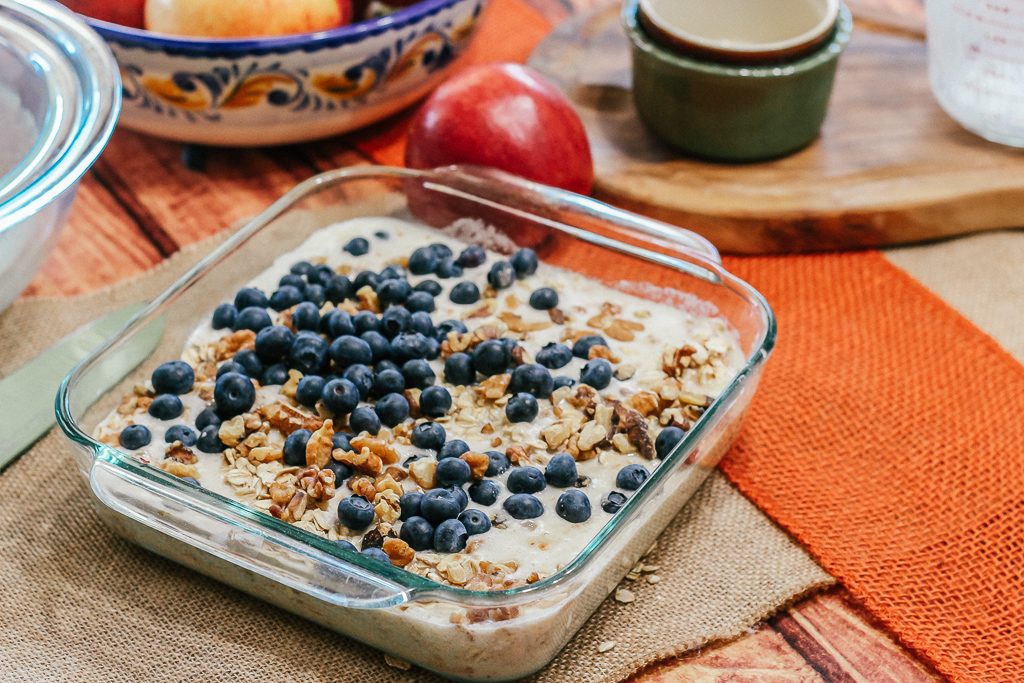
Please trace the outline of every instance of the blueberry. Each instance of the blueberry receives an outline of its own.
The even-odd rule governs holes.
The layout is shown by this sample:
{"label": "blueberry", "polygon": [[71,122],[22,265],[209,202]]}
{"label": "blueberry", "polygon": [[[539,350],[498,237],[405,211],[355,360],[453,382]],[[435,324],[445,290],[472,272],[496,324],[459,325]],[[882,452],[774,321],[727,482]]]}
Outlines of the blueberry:
{"label": "blueberry", "polygon": [[494,504],[500,494],[501,489],[500,485],[493,481],[489,480],[483,480],[472,484],[469,488],[468,493],[472,501],[480,505],[488,506]]}
{"label": "blueberry", "polygon": [[493,263],[487,275],[487,281],[494,289],[499,290],[511,287],[515,280],[515,270],[510,262],[502,260]]}
{"label": "blueberry", "polygon": [[200,412],[195,421],[196,428],[201,431],[210,426],[219,427],[222,421],[213,407],[209,407]]}
{"label": "blueberry", "polygon": [[287,357],[294,339],[294,334],[289,328],[282,326],[273,326],[261,329],[256,336],[255,343],[255,349],[257,354],[264,363],[272,363]]}
{"label": "blueberry", "polygon": [[380,320],[375,314],[369,311],[360,311],[351,317],[355,335],[361,335],[370,331],[379,331]]}
{"label": "blueberry", "polygon": [[445,458],[438,462],[435,473],[435,478],[438,485],[443,487],[456,486],[461,486],[470,480],[471,476],[471,469],[468,463],[460,458]]}
{"label": "blueberry", "polygon": [[551,395],[553,388],[553,380],[549,370],[538,364],[524,364],[513,369],[508,389],[508,393],[516,393],[525,392],[540,398],[546,398]]}
{"label": "blueberry", "polygon": [[406,387],[422,389],[433,384],[436,380],[436,376],[428,361],[421,359],[414,359],[405,362],[402,366],[402,373],[405,380]]}
{"label": "blueberry", "polygon": [[297,330],[303,330],[318,331],[320,326],[320,319],[319,308],[313,303],[307,301],[298,305],[292,313],[292,322]]}
{"label": "blueberry", "polygon": [[436,307],[434,297],[426,292],[419,291],[411,293],[405,301],[405,307],[410,311],[415,312],[424,312],[428,313],[434,311]]}
{"label": "blueberry", "polygon": [[483,512],[476,509],[467,509],[459,515],[458,519],[463,525],[469,535],[476,535],[485,533],[490,530],[491,526],[490,518]]}
{"label": "blueberry", "polygon": [[523,279],[535,273],[538,267],[538,258],[536,252],[529,248],[522,248],[515,252],[510,259],[512,265],[518,278]]}
{"label": "blueberry", "polygon": [[468,330],[465,324],[461,321],[452,319],[448,319],[441,322],[436,328],[435,338],[439,341],[443,341],[447,339],[449,333],[454,331],[461,334],[467,332]]}
{"label": "blueberry", "polygon": [[610,514],[613,514],[623,507],[623,505],[628,501],[626,495],[617,491],[611,491],[602,498],[601,506],[604,511]]}
{"label": "blueberry", "polygon": [[426,492],[420,506],[422,516],[430,523],[436,525],[446,520],[456,518],[461,510],[460,502],[452,491],[442,488],[435,488]]}
{"label": "blueberry", "polygon": [[373,505],[363,497],[353,495],[343,499],[339,502],[337,510],[339,521],[347,528],[358,531],[366,529],[373,523],[375,516]]}
{"label": "blueberry", "polygon": [[599,390],[604,389],[610,384],[613,372],[611,364],[606,359],[600,358],[591,359],[583,368],[580,377],[581,382]]}
{"label": "blueberry", "polygon": [[320,320],[319,330],[332,338],[343,336],[351,336],[356,334],[354,325],[351,316],[345,312],[339,309],[334,309],[327,312]]}
{"label": "blueberry", "polygon": [[408,281],[401,279],[390,279],[381,281],[376,290],[381,308],[385,309],[390,306],[401,304],[410,296],[412,289]]}
{"label": "blueberry", "polygon": [[685,436],[685,433],[681,428],[670,426],[663,429],[658,435],[655,441],[655,450],[658,458],[663,459],[668,456],[675,447]]}
{"label": "blueberry", "polygon": [[390,347],[391,358],[399,363],[403,363],[408,360],[420,358],[425,358],[429,353],[429,346],[427,338],[423,335],[419,333],[405,333],[397,335],[391,342]]}
{"label": "blueberry", "polygon": [[310,285],[321,286],[325,285],[337,275],[331,267],[324,264],[313,267],[306,275],[307,280]]}
{"label": "blueberry", "polygon": [[469,501],[468,496],[461,486],[451,486],[444,489],[449,491],[454,497],[459,506],[460,511],[467,508]]}
{"label": "blueberry", "polygon": [[379,399],[375,407],[375,411],[383,424],[389,427],[393,427],[401,423],[409,416],[410,410],[409,404],[407,400],[402,394],[396,393],[392,393],[386,395]]}
{"label": "blueberry", "polygon": [[617,473],[616,480],[616,487],[630,491],[635,491],[647,480],[650,474],[646,468],[639,464],[629,464],[624,467]]}
{"label": "blueberry", "polygon": [[143,425],[131,425],[124,428],[119,437],[119,442],[122,447],[131,450],[136,450],[144,447],[150,443],[152,438],[150,430]]}
{"label": "blueberry", "polygon": [[243,349],[235,354],[232,358],[232,362],[240,366],[245,370],[241,373],[253,378],[257,378],[262,375],[263,369],[263,364],[253,349]]}
{"label": "blueberry", "polygon": [[434,273],[441,279],[448,279],[461,277],[463,274],[463,268],[453,258],[449,257],[440,261]]}
{"label": "blueberry", "polygon": [[233,302],[236,309],[241,310],[251,307],[262,308],[266,308],[269,302],[266,295],[259,289],[250,287],[246,287],[241,289],[237,292]]}
{"label": "blueberry", "polygon": [[233,417],[249,410],[255,402],[256,392],[252,382],[248,376],[237,373],[227,373],[215,381],[214,398],[218,412],[224,418]]}
{"label": "blueberry", "polygon": [[400,520],[405,521],[414,516],[420,516],[420,507],[423,497],[423,493],[419,492],[411,492],[403,494],[400,498]]}
{"label": "blueberry", "polygon": [[336,304],[348,299],[353,299],[355,290],[351,281],[346,276],[336,276],[324,285],[324,293],[327,299]]}
{"label": "blueberry", "polygon": [[185,394],[191,390],[195,380],[194,371],[190,365],[183,361],[170,361],[162,364],[156,368],[152,374],[151,380],[155,391],[160,394],[166,393],[173,394]]}
{"label": "blueberry", "polygon": [[339,539],[335,541],[336,546],[345,550],[354,552],[358,552],[357,548],[350,541],[343,539]]}
{"label": "blueberry", "polygon": [[328,300],[323,286],[318,284],[308,284],[304,291],[304,301],[307,303],[311,303],[316,306],[318,310]]}
{"label": "blueberry", "polygon": [[453,251],[449,246],[443,243],[437,242],[429,245],[429,248],[433,250],[438,259],[445,259],[453,256]]}
{"label": "blueberry", "polygon": [[510,473],[506,482],[506,486],[511,493],[536,493],[546,488],[546,483],[544,474],[538,468],[530,466],[524,466],[513,469]]}
{"label": "blueberry", "polygon": [[494,450],[485,452],[489,459],[489,463],[484,476],[492,477],[500,475],[509,469],[511,465],[510,461],[506,454]]}
{"label": "blueberry", "polygon": [[463,550],[466,546],[469,534],[463,523],[457,519],[449,519],[440,523],[435,530],[433,541],[434,551],[439,552],[453,553]]}
{"label": "blueberry", "polygon": [[429,293],[431,296],[436,297],[442,293],[443,289],[441,285],[437,281],[430,279],[425,279],[413,287],[414,291],[421,291]]}
{"label": "blueberry", "polygon": [[530,294],[529,303],[532,308],[539,310],[548,310],[558,307],[559,299],[557,292],[551,288],[539,288]]}
{"label": "blueberry", "polygon": [[376,435],[381,430],[381,422],[375,411],[371,408],[365,407],[357,407],[351,414],[349,420],[349,424],[352,431],[356,433],[366,432],[372,435]]}
{"label": "blueberry", "polygon": [[544,475],[547,483],[555,487],[564,488],[571,486],[575,483],[578,477],[578,473],[576,463],[572,456],[564,453],[556,455],[550,459],[546,466]]}
{"label": "blueberry", "polygon": [[569,364],[572,359],[572,350],[567,346],[555,342],[551,342],[544,345],[536,354],[536,360],[538,364],[550,369],[556,369],[561,368]]}
{"label": "blueberry", "polygon": [[433,547],[434,527],[431,523],[421,516],[412,516],[404,521],[399,534],[400,538],[408,544],[413,550],[418,551],[431,550]]}
{"label": "blueberry", "polygon": [[387,370],[392,370],[400,373],[401,369],[399,365],[393,361],[389,359],[379,360],[375,365],[375,368],[378,373]]}
{"label": "blueberry", "polygon": [[564,376],[555,376],[554,379],[553,391],[563,387],[571,387],[576,384],[576,380],[570,377]]}
{"label": "blueberry", "polygon": [[470,448],[465,441],[458,439],[454,439],[445,443],[439,452],[437,457],[438,461],[450,458],[457,458],[463,454],[469,452]]}
{"label": "blueberry", "polygon": [[572,348],[573,355],[579,358],[588,359],[591,347],[599,345],[608,346],[604,338],[598,335],[588,335],[580,338],[575,342]]}
{"label": "blueberry", "polygon": [[368,344],[371,350],[373,361],[377,363],[388,358],[390,354],[390,344],[387,338],[383,335],[376,331],[366,331],[358,337]]}
{"label": "blueberry", "polygon": [[345,481],[352,476],[352,469],[347,465],[338,461],[331,459],[325,467],[334,473],[336,485],[340,487],[341,483]]}
{"label": "blueberry", "polygon": [[592,516],[591,504],[586,494],[582,491],[578,489],[571,489],[562,493],[557,500],[555,508],[557,515],[572,523],[581,523],[586,521]]}
{"label": "blueberry", "polygon": [[321,399],[326,407],[336,415],[342,415],[350,413],[356,408],[360,400],[359,391],[353,383],[344,379],[334,379],[324,385],[321,395]]}
{"label": "blueberry", "polygon": [[437,422],[425,422],[416,426],[413,430],[411,436],[411,444],[416,447],[427,450],[440,451],[444,445],[447,437],[445,428]]}
{"label": "blueberry", "polygon": [[184,425],[178,424],[171,427],[165,432],[165,443],[172,443],[177,441],[186,447],[191,447],[195,445],[198,437],[194,430]]}
{"label": "blueberry", "polygon": [[413,332],[417,332],[429,338],[433,338],[436,331],[433,323],[428,312],[424,311],[416,311],[410,316],[409,325],[409,330]]}
{"label": "blueberry", "polygon": [[303,291],[296,287],[286,285],[281,287],[272,294],[269,303],[270,307],[277,311],[283,311],[302,302],[304,299]]}
{"label": "blueberry", "polygon": [[392,279],[407,279],[407,273],[400,265],[389,265],[380,271],[378,275],[381,281]]}
{"label": "blueberry", "polygon": [[343,250],[354,256],[362,256],[369,252],[369,243],[365,238],[357,237],[350,240],[343,248]]}
{"label": "blueberry", "polygon": [[373,381],[372,393],[376,396],[381,396],[392,393],[400,393],[404,391],[405,387],[405,381],[401,371],[387,369],[382,371],[378,371],[374,376]]}
{"label": "blueberry", "polygon": [[436,339],[431,336],[426,338],[427,342],[427,352],[426,359],[430,360],[434,360],[440,357],[440,353],[441,349],[440,344]]}
{"label": "blueberry", "polygon": [[452,406],[452,400],[451,395],[445,387],[441,386],[430,386],[423,390],[419,397],[420,409],[421,414],[427,417],[437,418],[446,415]]}
{"label": "blueberry", "polygon": [[283,385],[289,380],[288,367],[282,363],[267,366],[259,379],[261,386]]}
{"label": "blueberry", "polygon": [[345,367],[355,364],[370,365],[373,360],[373,353],[371,347],[366,341],[354,336],[347,335],[339,337],[332,342],[329,348],[330,357],[339,365]]}
{"label": "blueberry", "polygon": [[544,510],[542,503],[534,496],[530,494],[520,493],[509,496],[503,503],[503,507],[509,515],[516,519],[531,519],[539,517],[543,514]]}
{"label": "blueberry", "polygon": [[468,281],[464,281],[455,285],[450,292],[449,297],[452,302],[461,305],[465,305],[477,303],[480,299],[480,291],[476,284]]}
{"label": "blueberry", "polygon": [[283,460],[286,465],[302,467],[306,466],[306,448],[311,435],[311,431],[304,429],[300,429],[289,434],[285,441],[283,449]]}
{"label": "blueberry", "polygon": [[233,327],[238,313],[237,309],[232,304],[226,303],[218,305],[214,312],[212,318],[212,327],[216,330]]}
{"label": "blueberry", "polygon": [[299,261],[290,266],[290,273],[296,275],[305,275],[314,269],[314,267],[309,261]]}
{"label": "blueberry", "polygon": [[375,290],[381,280],[380,276],[375,272],[367,270],[357,274],[353,282],[354,291],[357,291],[365,286],[369,286]]}
{"label": "blueberry", "polygon": [[457,260],[458,264],[465,268],[474,268],[483,264],[486,260],[486,251],[479,245],[474,244],[467,247],[461,252]]}
{"label": "blueberry", "polygon": [[264,308],[254,307],[250,307],[241,310],[236,319],[233,329],[237,331],[240,330],[250,330],[256,332],[273,324],[270,316]]}
{"label": "blueberry", "polygon": [[420,247],[413,251],[408,260],[408,268],[411,273],[417,275],[424,275],[432,272],[436,269],[439,260],[437,254],[429,247]]}
{"label": "blueberry", "polygon": [[499,340],[488,340],[476,346],[472,351],[473,363],[475,370],[487,376],[491,376],[504,373],[512,361],[509,349]]}
{"label": "blueberry", "polygon": [[289,273],[280,278],[278,285],[279,287],[284,286],[291,286],[303,291],[307,283],[301,274]]}
{"label": "blueberry", "polygon": [[374,373],[368,366],[361,364],[356,364],[348,367],[342,374],[342,378],[352,382],[356,387],[359,393],[360,400],[364,400],[369,396],[374,380]]}
{"label": "blueberry", "polygon": [[411,312],[402,307],[393,307],[386,310],[380,321],[379,331],[385,336],[390,339],[407,330],[411,320]]}
{"label": "blueberry", "polygon": [[219,425],[210,424],[202,429],[199,437],[197,441],[197,446],[200,451],[204,453],[222,453],[226,446],[219,439]]}
{"label": "blueberry", "polygon": [[509,421],[514,423],[523,422],[532,422],[537,416],[539,408],[536,398],[532,395],[527,393],[518,393],[511,398],[506,405],[505,413]]}
{"label": "blueberry", "polygon": [[391,565],[391,561],[389,557],[381,548],[375,547],[368,547],[361,550],[360,554],[379,562],[385,562]]}
{"label": "blueberry", "polygon": [[475,371],[472,357],[468,354],[459,352],[451,355],[445,360],[444,367],[444,377],[446,382],[453,385],[469,385],[474,383],[475,379]]}
{"label": "blueberry", "polygon": [[327,342],[319,336],[308,332],[303,332],[296,336],[295,340],[291,347],[288,357],[289,365],[305,375],[320,372],[327,364],[329,348]]}
{"label": "blueberry", "polygon": [[332,442],[332,448],[350,452],[353,450],[347,434],[338,432],[333,435]]}

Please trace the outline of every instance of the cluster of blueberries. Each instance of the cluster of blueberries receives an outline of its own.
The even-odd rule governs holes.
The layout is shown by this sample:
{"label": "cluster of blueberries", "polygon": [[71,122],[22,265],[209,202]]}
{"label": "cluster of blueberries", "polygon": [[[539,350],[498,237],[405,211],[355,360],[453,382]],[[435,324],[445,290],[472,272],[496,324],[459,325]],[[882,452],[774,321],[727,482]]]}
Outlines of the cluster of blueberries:
{"label": "cluster of blueberries", "polygon": [[[237,291],[233,302],[219,305],[213,313],[212,328],[255,331],[255,349],[240,351],[218,368],[213,403],[195,418],[195,430],[182,423],[168,428],[165,439],[209,453],[221,453],[225,447],[218,437],[220,422],[248,411],[257,399],[253,379],[264,385],[284,385],[292,368],[304,374],[296,389],[295,401],[312,409],[320,401],[337,416],[348,415],[351,432],[377,434],[383,425],[394,427],[409,418],[410,406],[403,392],[409,388],[421,389],[419,406],[423,417],[440,418],[452,408],[449,390],[438,385],[429,361],[440,356],[440,344],[451,331],[467,332],[461,320],[446,320],[436,325],[430,315],[443,288],[436,280],[426,279],[412,287],[402,267],[388,266],[379,272],[363,271],[351,279],[325,266],[302,261],[293,265],[270,296],[250,286]],[[488,479],[471,484],[468,496],[462,487],[471,480],[469,465],[458,457],[470,449],[462,440],[446,441],[446,430],[439,423],[427,422],[414,428],[412,445],[438,453],[437,490],[402,496],[402,537],[412,548],[454,552],[464,548],[469,535],[487,532],[491,523],[480,510],[466,510],[470,498],[483,506],[495,503],[501,486]],[[530,422],[538,415],[538,398],[548,398],[557,387],[575,385],[575,378],[551,375],[551,370],[567,366],[575,356],[586,360],[593,345],[607,345],[601,336],[582,337],[571,346],[550,342],[536,354],[536,363],[513,367],[505,413],[511,422]],[[532,467],[516,468],[506,480],[510,494],[502,506],[515,519],[531,519],[543,515],[543,506],[533,494],[549,485],[568,488],[558,499],[555,513],[572,522],[584,522],[592,513],[587,495],[574,487],[579,478],[571,455],[555,455],[544,472]],[[444,362],[444,380],[453,385],[473,385],[479,377],[507,373],[513,362],[514,339],[504,338],[482,342],[467,353],[453,353]],[[469,246],[457,256],[444,244],[417,247],[408,260],[408,271],[415,275],[434,275],[442,279],[461,277],[465,269],[482,266],[487,257],[481,246]],[[156,394],[148,413],[161,420],[174,420],[184,412],[180,396],[192,390],[196,375],[187,363],[173,360],[158,367],[150,377]],[[522,249],[490,266],[486,281],[498,291],[536,272],[539,260],[531,249]],[[342,523],[356,532],[368,528],[375,515],[370,501],[354,495],[341,501],[337,512]],[[323,303],[357,299],[356,292],[367,285],[376,292],[383,314],[364,311],[351,315],[337,308],[320,315]],[[608,387],[613,369],[606,359],[588,360],[578,380],[599,390]],[[304,466],[309,430],[299,430],[287,436],[283,457],[286,465]],[[146,446],[153,438],[145,425],[131,425],[121,431],[120,444],[131,451]],[[477,284],[464,280],[451,289],[448,296],[456,304],[473,304],[481,298]],[[618,487],[634,491],[649,475],[641,465],[629,465],[618,474]],[[558,306],[557,291],[545,287],[532,292],[529,304],[540,311]],[[492,451],[486,477],[495,477],[510,468],[506,455]],[[369,241],[357,237],[344,246],[344,250],[358,257],[369,251]],[[613,491],[602,502],[603,510],[617,512],[627,497]],[[273,324],[268,308],[279,312],[291,309],[292,328]],[[330,466],[339,482],[353,475],[347,465],[332,460]],[[336,433],[333,447],[351,451],[349,434]],[[668,428],[659,437],[659,455],[663,438],[675,440]],[[372,400],[372,407],[359,403]]]}

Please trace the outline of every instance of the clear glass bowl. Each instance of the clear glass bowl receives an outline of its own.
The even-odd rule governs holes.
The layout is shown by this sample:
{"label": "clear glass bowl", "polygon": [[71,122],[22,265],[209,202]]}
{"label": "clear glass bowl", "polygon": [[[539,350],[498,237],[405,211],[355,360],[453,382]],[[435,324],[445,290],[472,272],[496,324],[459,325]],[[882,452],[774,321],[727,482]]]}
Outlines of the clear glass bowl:
{"label": "clear glass bowl", "polygon": [[0,121],[11,138],[4,143],[10,148],[35,133],[34,142],[26,140],[17,160],[7,168],[0,168],[0,311],[24,289],[61,230],[82,174],[93,164],[110,138],[120,109],[120,82],[116,64],[105,43],[74,14],[57,4],[40,0],[0,0],[0,94],[8,108],[20,109],[20,122]]}
{"label": "clear glass bowl", "polygon": [[[58,422],[71,442],[100,514],[117,533],[149,549],[270,602],[446,676],[468,680],[507,680],[522,677],[544,666],[560,650],[681,509],[733,441],[775,339],[775,320],[761,294],[724,270],[713,247],[698,235],[639,217],[580,196],[492,172],[457,168],[420,171],[366,166],[331,172],[304,182],[248,224],[152,302],[118,334],[94,352],[63,381],[56,403]],[[698,296],[703,314],[713,309],[737,330],[746,358],[744,368],[643,486],[570,564],[551,577],[528,586],[502,591],[475,591],[444,585],[352,552],[238,502],[188,484],[92,438],[91,432],[134,384],[145,379],[160,361],[179,356],[187,335],[220,300],[327,223],[359,216],[393,216],[446,226],[456,217],[477,217],[497,227],[519,245],[534,247],[543,260],[617,287],[629,281],[651,281]],[[130,373],[120,351],[155,334],[163,337],[152,358]],[[127,374],[118,387],[97,400],[98,387],[108,387]]]}

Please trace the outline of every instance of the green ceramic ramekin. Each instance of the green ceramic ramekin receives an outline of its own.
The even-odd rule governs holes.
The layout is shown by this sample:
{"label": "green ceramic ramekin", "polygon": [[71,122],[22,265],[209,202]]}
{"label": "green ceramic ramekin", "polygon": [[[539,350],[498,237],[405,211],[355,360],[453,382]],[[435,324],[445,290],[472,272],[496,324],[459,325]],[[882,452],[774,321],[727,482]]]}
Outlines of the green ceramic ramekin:
{"label": "green ceramic ramekin", "polygon": [[839,57],[849,41],[853,26],[850,11],[842,5],[833,35],[821,48],[798,60],[772,65],[746,66],[697,61],[672,53],[653,42],[637,21],[638,0],[626,0],[623,11],[623,21],[633,47],[633,95],[640,119],[663,142],[687,154],[718,161],[747,162],[779,157],[804,147],[817,137],[825,116]]}

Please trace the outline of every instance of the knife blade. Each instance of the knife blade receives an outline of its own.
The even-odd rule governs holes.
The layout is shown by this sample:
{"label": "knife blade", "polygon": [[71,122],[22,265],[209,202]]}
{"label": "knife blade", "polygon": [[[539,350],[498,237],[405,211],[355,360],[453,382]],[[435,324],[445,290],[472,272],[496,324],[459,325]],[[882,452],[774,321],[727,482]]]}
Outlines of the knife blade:
{"label": "knife blade", "polygon": [[[0,381],[0,405],[5,407],[0,413],[0,471],[4,468],[50,429],[55,424],[54,399],[58,386],[72,368],[109,337],[122,328],[129,319],[142,308],[142,304],[132,304],[84,325],[38,355]],[[89,402],[108,390],[153,352],[162,335],[164,322],[156,321],[134,336],[117,350],[117,363],[107,363],[99,374],[90,373],[88,385],[83,388]]]}

